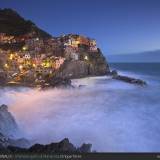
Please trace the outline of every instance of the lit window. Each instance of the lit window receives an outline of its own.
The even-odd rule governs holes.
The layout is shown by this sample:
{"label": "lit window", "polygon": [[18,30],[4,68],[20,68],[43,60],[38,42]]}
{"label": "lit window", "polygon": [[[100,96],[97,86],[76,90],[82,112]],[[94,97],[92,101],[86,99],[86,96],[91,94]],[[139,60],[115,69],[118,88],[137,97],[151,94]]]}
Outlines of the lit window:
{"label": "lit window", "polygon": [[84,59],[87,60],[88,60],[88,56],[85,56]]}
{"label": "lit window", "polygon": [[8,68],[9,67],[7,63],[3,66],[6,68]]}
{"label": "lit window", "polygon": [[13,58],[13,54],[10,54],[10,55],[9,59],[12,60]]}
{"label": "lit window", "polygon": [[23,68],[22,64],[21,66],[20,64],[19,69],[22,70]]}

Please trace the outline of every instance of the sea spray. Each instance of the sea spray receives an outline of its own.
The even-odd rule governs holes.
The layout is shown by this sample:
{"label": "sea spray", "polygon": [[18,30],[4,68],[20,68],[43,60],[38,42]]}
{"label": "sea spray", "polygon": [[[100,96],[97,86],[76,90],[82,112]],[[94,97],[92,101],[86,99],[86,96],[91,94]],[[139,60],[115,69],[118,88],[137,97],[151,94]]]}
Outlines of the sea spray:
{"label": "sea spray", "polygon": [[[52,89],[44,91],[39,91],[35,89],[27,89],[23,88],[18,90],[8,89],[3,92],[3,101],[11,99],[9,107],[10,112],[14,115],[18,124],[23,132],[23,136],[39,143],[49,143],[61,140],[65,137],[68,137],[72,143],[78,146],[83,142],[89,143],[93,143],[93,149],[99,151],[160,151],[160,146],[158,142],[160,138],[159,131],[160,133],[160,128],[159,124],[160,120],[159,113],[160,115],[159,102],[160,94],[158,88],[144,87],[140,87],[102,77],[103,78],[87,78],[78,80],[74,80],[73,84],[77,86],[75,89]],[[85,87],[77,87],[82,84]]]}

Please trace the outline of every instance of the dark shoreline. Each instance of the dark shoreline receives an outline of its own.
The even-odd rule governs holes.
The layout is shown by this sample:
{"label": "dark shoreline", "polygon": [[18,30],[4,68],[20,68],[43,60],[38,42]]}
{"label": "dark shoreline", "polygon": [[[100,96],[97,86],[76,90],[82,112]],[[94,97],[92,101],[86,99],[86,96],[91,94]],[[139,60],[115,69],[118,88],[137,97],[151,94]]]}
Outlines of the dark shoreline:
{"label": "dark shoreline", "polygon": [[[19,126],[18,126],[16,121],[12,114],[8,111],[8,106],[4,104],[2,105],[0,105],[0,121],[7,127],[2,129],[0,125],[0,153],[47,153],[66,152],[77,152],[84,153],[82,152],[88,153],[86,152],[91,152],[91,149],[92,145],[83,143],[80,147],[76,147],[70,142],[68,138],[64,138],[64,139],[58,142],[52,142],[49,144],[44,144],[46,145],[35,143],[31,140],[26,139],[22,137],[16,138],[15,134],[19,133]],[[8,130],[9,131],[4,130],[7,128],[8,124],[9,122],[10,124]],[[10,133],[7,132],[9,132],[10,130]]]}
{"label": "dark shoreline", "polygon": [[[74,88],[74,87],[71,82],[71,80],[78,79],[88,78],[95,77],[99,77],[96,75],[94,76],[87,76],[76,78],[71,79],[65,78],[56,78],[48,83],[37,84],[27,83],[7,83],[2,85],[1,83],[0,87],[19,87],[36,88],[43,89],[60,88]],[[106,75],[98,75],[101,76],[111,77],[109,78],[121,81],[132,84],[143,86],[148,85],[146,84],[148,83],[143,80],[131,77],[120,75],[119,75],[117,71],[114,70],[112,71]]]}

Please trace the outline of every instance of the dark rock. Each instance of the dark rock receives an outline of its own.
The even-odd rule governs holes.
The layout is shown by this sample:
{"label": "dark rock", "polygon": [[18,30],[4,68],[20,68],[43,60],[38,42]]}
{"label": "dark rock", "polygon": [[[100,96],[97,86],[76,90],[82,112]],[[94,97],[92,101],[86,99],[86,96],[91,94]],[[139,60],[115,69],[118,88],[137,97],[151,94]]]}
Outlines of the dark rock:
{"label": "dark rock", "polygon": [[55,143],[53,143],[45,145],[40,144],[36,144],[31,147],[27,149],[28,148],[23,148],[15,146],[8,145],[7,147],[3,147],[3,145],[0,149],[0,151],[4,150],[4,148],[7,152],[12,153],[64,153],[62,152],[69,153],[86,153],[91,152],[91,146],[93,145],[89,144],[83,144],[81,147],[77,148],[71,143],[69,142],[68,138],[65,138],[65,139],[59,142]]}
{"label": "dark rock", "polygon": [[1,148],[7,148],[9,146],[18,147],[23,148],[27,148],[31,146],[30,142],[27,140],[23,138],[17,139],[15,139],[9,138],[1,133],[0,134],[0,144]]}
{"label": "dark rock", "polygon": [[8,153],[10,151],[8,149],[4,147],[0,144],[0,153]]}
{"label": "dark rock", "polygon": [[98,52],[95,52],[91,54],[88,54],[89,59],[87,63],[89,63],[89,74],[87,75],[92,76],[102,76],[107,74],[110,70],[109,66],[106,59],[103,55],[100,49],[98,47]]}
{"label": "dark rock", "polygon": [[19,130],[18,131],[18,127],[14,118],[11,114],[12,113],[8,112],[8,108],[7,106],[3,104],[3,105],[0,106],[0,132],[2,133],[8,137],[12,137],[18,134]]}
{"label": "dark rock", "polygon": [[[101,52],[99,48],[97,52],[92,52],[92,53],[87,50],[85,50],[79,51],[79,59],[77,60],[66,60],[64,64],[56,74],[56,76],[61,77],[69,78],[73,79],[74,78],[81,78],[89,76],[99,76],[106,75],[110,70],[107,62],[105,58]],[[83,58],[86,56],[89,58],[87,60]]]}
{"label": "dark rock", "polygon": [[1,71],[0,72],[0,85],[2,86],[6,84],[7,82],[7,76],[5,72]]}
{"label": "dark rock", "polygon": [[49,153],[62,152],[75,152],[76,150],[76,149],[73,145],[73,143],[72,145],[66,137],[65,139],[61,141],[58,143],[53,143],[46,145],[37,144],[33,145],[30,149],[29,147],[29,152],[37,153],[41,153],[41,152],[45,153]]}
{"label": "dark rock", "polygon": [[119,75],[117,74],[119,73],[115,70],[114,70],[110,72],[109,71],[108,75],[115,76]]}
{"label": "dark rock", "polygon": [[92,145],[90,144],[83,144],[81,147],[77,148],[72,144],[69,142],[68,138],[65,138],[65,139],[57,143],[53,143],[46,145],[36,144],[32,146],[32,147],[28,149],[29,152],[38,153],[49,153],[64,152],[85,152],[83,153],[91,152],[91,149]]}
{"label": "dark rock", "polygon": [[[92,53],[92,56],[90,53],[90,57],[88,61],[81,60],[71,61],[66,61],[62,68],[61,69],[57,74],[58,77],[62,77],[74,79],[72,78],[81,78],[89,76],[99,76],[106,75],[109,71],[109,67],[105,59],[101,53]],[[86,53],[82,53],[80,54],[84,54]]]}
{"label": "dark rock", "polygon": [[87,85],[80,85],[77,87],[82,88],[86,86]]}
{"label": "dark rock", "polygon": [[142,86],[148,84],[146,82],[140,79],[137,79],[125,76],[120,75],[117,75],[113,76],[113,79],[121,80],[122,81],[133,84],[142,85]]}
{"label": "dark rock", "polygon": [[67,152],[72,152],[76,151],[76,149],[73,144],[70,143],[68,138],[66,138],[60,142],[59,143],[57,146],[58,148],[56,149],[60,148],[60,152],[61,151],[64,152],[62,151]]}
{"label": "dark rock", "polygon": [[144,85],[148,84],[144,81],[143,80],[134,78],[121,75],[120,76],[116,70],[112,70],[114,71],[110,71],[108,74],[110,77],[111,75],[113,79],[120,80],[128,83],[140,85]]}
{"label": "dark rock", "polygon": [[14,146],[8,146],[6,149],[7,152],[12,153],[22,153],[20,154],[24,153],[27,153],[27,149],[26,148],[22,148]]}
{"label": "dark rock", "polygon": [[1,133],[0,134],[0,144],[1,148],[6,148],[9,144],[8,139],[9,141],[9,138],[5,136]]}
{"label": "dark rock", "polygon": [[83,77],[88,76],[89,72],[89,66],[86,62],[82,61],[66,61],[64,65],[60,72],[57,73],[58,78],[59,77],[72,78],[79,78]]}
{"label": "dark rock", "polygon": [[9,145],[12,146],[23,148],[29,148],[31,145],[30,141],[24,138],[20,138],[18,139],[9,139]]}
{"label": "dark rock", "polygon": [[53,77],[51,78],[46,82],[50,85],[48,86],[54,87],[63,88],[66,87],[64,88],[68,87],[72,87],[71,82],[71,80],[67,78],[57,77]]}
{"label": "dark rock", "polygon": [[0,146],[3,148],[8,148],[6,147],[10,145],[13,146],[23,147],[26,148],[31,146],[31,145],[29,141],[23,138],[18,138],[20,139],[14,138],[19,134],[19,130],[18,127],[14,118],[11,114],[12,113],[8,112],[8,108],[6,104],[5,106],[4,104],[0,106]]}
{"label": "dark rock", "polygon": [[92,144],[84,144],[86,143],[82,144],[82,145],[79,149],[78,147],[78,151],[83,153],[87,153],[91,152],[91,150]]}

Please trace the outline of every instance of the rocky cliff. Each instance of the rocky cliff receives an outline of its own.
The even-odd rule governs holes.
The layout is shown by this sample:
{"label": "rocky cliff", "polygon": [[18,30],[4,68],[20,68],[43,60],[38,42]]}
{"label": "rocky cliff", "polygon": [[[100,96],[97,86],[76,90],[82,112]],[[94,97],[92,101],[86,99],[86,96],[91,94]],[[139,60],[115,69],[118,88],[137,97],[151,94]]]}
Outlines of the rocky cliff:
{"label": "rocky cliff", "polygon": [[[18,146],[13,146],[12,143],[8,143],[8,141],[3,135],[1,136],[0,134],[0,152],[9,153],[27,153],[42,154],[63,153],[87,153],[91,152],[91,149],[92,145],[90,144],[83,144],[79,147],[75,147],[68,139],[69,138],[66,138],[61,141],[56,143],[52,143],[45,145],[40,144],[36,144],[28,148],[21,147],[17,145]],[[3,141],[2,146],[1,144],[1,140]],[[7,146],[4,145],[4,141],[7,145]],[[8,145],[9,144],[11,145]]]}
{"label": "rocky cliff", "polygon": [[72,143],[71,144],[67,138],[61,141],[56,143],[52,143],[44,145],[40,144],[36,144],[32,145],[33,143],[30,141],[24,138],[15,138],[13,135],[17,133],[18,127],[14,118],[11,114],[12,113],[9,113],[6,105],[2,105],[1,107],[0,105],[0,152],[17,153],[17,152],[20,153],[48,153],[67,152],[91,152],[91,144],[81,144],[83,145],[77,148]]}
{"label": "rocky cliff", "polygon": [[8,148],[6,147],[12,146],[12,147],[27,148],[31,146],[31,145],[29,141],[23,138],[17,139],[10,138],[5,135],[1,133],[0,134],[0,151],[2,149],[6,150]]}
{"label": "rocky cliff", "polygon": [[1,105],[0,108],[0,133],[2,133],[8,137],[13,137],[18,134],[18,127],[14,118],[11,114],[12,113],[8,112],[8,107],[5,105]]}
{"label": "rocky cliff", "polygon": [[81,78],[89,76],[98,76],[107,75],[110,71],[109,66],[105,58],[100,50],[100,49],[97,50],[99,51],[91,54],[86,51],[82,51],[80,52],[81,56],[83,56],[87,55],[87,60],[80,59],[78,60],[65,61],[64,65],[62,67],[56,75],[61,77],[70,78]]}
{"label": "rocky cliff", "polygon": [[30,142],[27,140],[23,138],[17,139],[16,137],[18,136],[19,132],[19,130],[16,122],[14,118],[10,112],[8,112],[8,107],[5,105],[1,105],[0,108],[0,148],[7,148],[9,146],[25,147],[29,147],[30,146]]}

